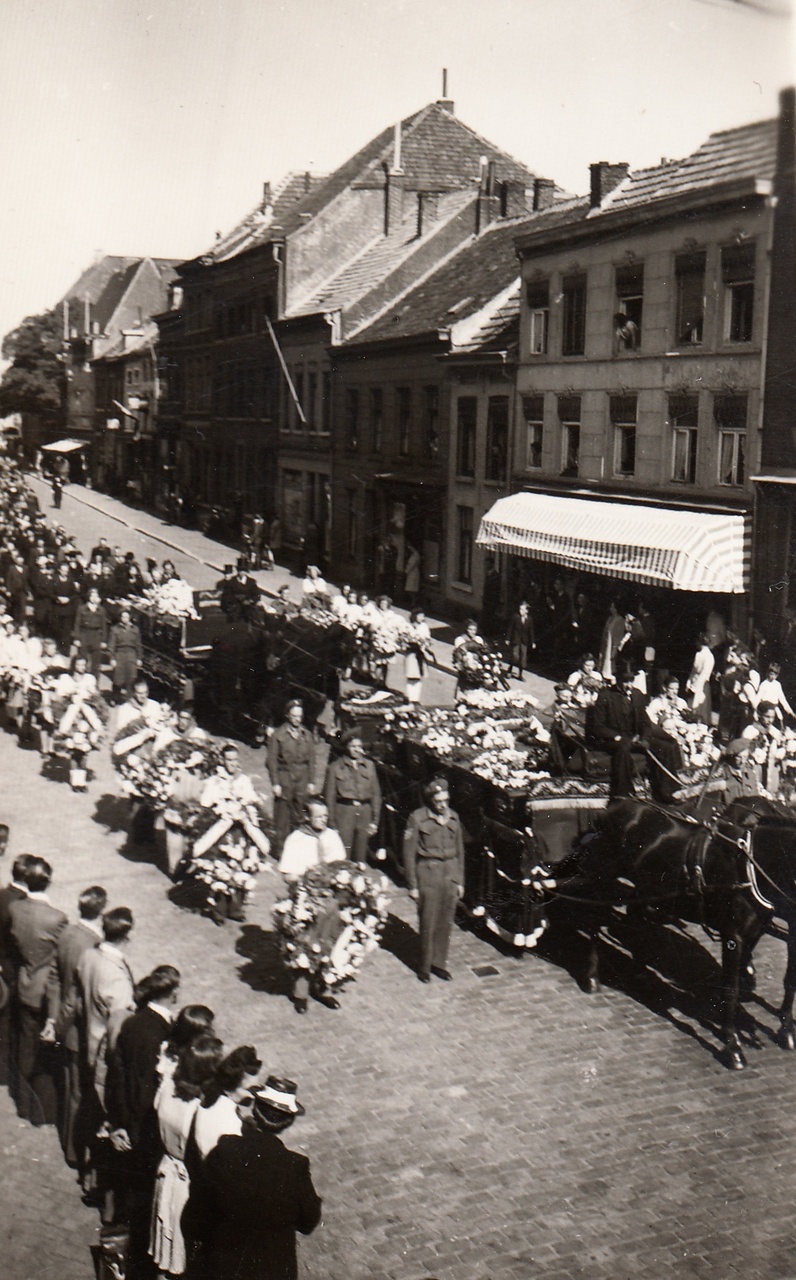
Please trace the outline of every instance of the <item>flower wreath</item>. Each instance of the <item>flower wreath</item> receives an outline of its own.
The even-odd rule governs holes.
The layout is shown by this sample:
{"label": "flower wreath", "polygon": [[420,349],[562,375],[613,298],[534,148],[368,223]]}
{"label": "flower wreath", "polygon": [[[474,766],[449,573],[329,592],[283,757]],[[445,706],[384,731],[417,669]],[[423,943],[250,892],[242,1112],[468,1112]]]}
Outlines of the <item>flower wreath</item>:
{"label": "flower wreath", "polygon": [[[385,924],[389,899],[385,891],[388,886],[388,880],[365,873],[360,865],[346,860],[311,868],[289,887],[289,897],[275,904],[272,914],[275,932],[285,963],[294,971],[317,974],[329,988],[354,978],[368,953],[377,947]],[[334,938],[322,926],[331,909],[336,909],[341,927]]]}
{"label": "flower wreath", "polygon": [[136,748],[119,755],[115,749],[119,743],[150,728],[149,722],[143,717],[136,717],[117,732],[111,745],[111,759],[115,769],[123,780],[123,791],[133,798],[143,798],[143,789],[147,784],[147,774],[149,763],[150,742],[147,742],[143,753]]}
{"label": "flower wreath", "polygon": [[192,766],[202,778],[210,776],[219,765],[221,757],[219,748],[210,742],[176,739],[169,743],[143,762],[143,767],[138,773],[139,795],[150,802],[155,809],[162,810],[169,806],[177,775],[181,767],[190,761]]}

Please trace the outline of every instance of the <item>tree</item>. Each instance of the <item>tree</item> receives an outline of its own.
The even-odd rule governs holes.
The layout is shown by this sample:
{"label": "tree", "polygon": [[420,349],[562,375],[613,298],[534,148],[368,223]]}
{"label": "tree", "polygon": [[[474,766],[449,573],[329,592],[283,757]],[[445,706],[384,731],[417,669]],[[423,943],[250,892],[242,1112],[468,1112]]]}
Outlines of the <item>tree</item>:
{"label": "tree", "polygon": [[60,318],[53,311],[25,318],[17,328],[5,336],[2,343],[2,358],[10,362],[0,381],[0,417],[16,412],[35,415],[44,423],[62,426],[65,420],[65,368],[62,358],[63,339]]}

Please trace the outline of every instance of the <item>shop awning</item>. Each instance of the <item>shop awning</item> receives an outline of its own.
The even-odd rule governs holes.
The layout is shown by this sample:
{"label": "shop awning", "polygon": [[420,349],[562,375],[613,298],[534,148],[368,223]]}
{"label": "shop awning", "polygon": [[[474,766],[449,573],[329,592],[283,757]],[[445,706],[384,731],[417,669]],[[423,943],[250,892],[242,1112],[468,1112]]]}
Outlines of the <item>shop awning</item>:
{"label": "shop awning", "polygon": [[498,500],[482,519],[476,543],[494,551],[537,558],[588,572],[679,590],[740,594],[748,590],[748,542],[743,514],[702,512],[525,492]]}
{"label": "shop awning", "polygon": [[42,451],[47,451],[56,453],[69,453],[79,449],[88,447],[88,442],[77,441],[70,439],[64,439],[42,446]]}

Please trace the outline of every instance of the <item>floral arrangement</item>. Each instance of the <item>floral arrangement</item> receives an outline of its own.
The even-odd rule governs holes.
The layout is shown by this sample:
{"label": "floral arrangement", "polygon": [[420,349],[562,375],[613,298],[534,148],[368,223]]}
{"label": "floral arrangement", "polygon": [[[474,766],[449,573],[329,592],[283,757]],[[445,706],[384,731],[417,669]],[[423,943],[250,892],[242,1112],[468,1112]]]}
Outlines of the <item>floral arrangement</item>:
{"label": "floral arrangement", "polygon": [[[116,771],[121,775],[123,791],[132,798],[143,798],[148,780],[148,768],[151,755],[151,738],[146,739],[140,746],[124,752],[119,752],[116,748],[126,740],[148,731],[153,727],[148,720],[141,716],[128,721],[122,729],[118,730],[111,745],[111,758]],[[171,710],[164,706],[164,717]]]}
{"label": "floral arrangement", "polygon": [[211,742],[186,740],[177,738],[143,761],[143,768],[138,775],[138,795],[151,803],[156,810],[164,810],[169,807],[179,771],[185,764],[204,778],[210,776],[219,765],[221,758],[219,748]]}
{"label": "floral arrangement", "polygon": [[538,708],[538,701],[533,695],[520,689],[497,689],[493,690],[482,688],[463,690],[458,701],[468,707],[485,712],[495,712],[512,708],[525,712]]}
{"label": "floral arrangement", "polygon": [[[190,871],[198,880],[207,885],[209,902],[213,903],[220,897],[228,897],[237,891],[242,891],[248,900],[251,896],[255,887],[257,873],[265,867],[265,859],[247,833],[238,826],[232,825],[219,840],[200,856],[191,856]],[[196,840],[201,833],[202,815],[194,809],[195,816],[191,835]],[[207,830],[218,821],[218,814],[212,810],[204,810],[210,820]]]}
{"label": "floral arrangement", "polygon": [[498,753],[486,751],[472,761],[472,772],[503,789],[516,790],[525,790],[540,779],[550,777],[549,771],[538,768],[538,760],[535,753],[512,749],[504,749]]}
{"label": "floral arrangement", "polygon": [[157,613],[164,614],[179,618],[189,618],[196,619],[200,616],[195,609],[193,590],[188,582],[180,578],[172,578],[166,582],[148,587],[144,593],[145,598]]}
{"label": "floral arrangement", "polygon": [[462,644],[454,647],[452,655],[453,663],[459,677],[459,684],[464,688],[479,688],[489,690],[507,689],[507,681],[504,673],[505,665],[500,655],[494,652],[485,645],[474,645]]}
{"label": "floral arrangement", "polygon": [[[328,987],[334,987],[355,977],[367,953],[377,948],[386,919],[388,903],[386,879],[365,872],[359,865],[345,860],[311,868],[289,888],[289,897],[274,904],[273,921],[281,951],[287,965],[294,970],[318,975]],[[337,913],[340,929],[333,930],[328,927],[330,913]]]}

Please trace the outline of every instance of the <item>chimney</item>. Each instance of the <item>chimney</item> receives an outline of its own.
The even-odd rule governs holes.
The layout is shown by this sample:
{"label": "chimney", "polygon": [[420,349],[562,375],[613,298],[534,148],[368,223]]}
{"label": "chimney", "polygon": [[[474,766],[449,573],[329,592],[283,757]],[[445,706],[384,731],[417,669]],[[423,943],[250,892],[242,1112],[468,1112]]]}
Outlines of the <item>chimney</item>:
{"label": "chimney", "polygon": [[261,213],[265,213],[271,204],[271,186],[270,181],[265,181],[263,184],[262,197],[260,208]]}
{"label": "chimney", "polygon": [[597,208],[601,206],[605,197],[625,179],[629,171],[630,165],[626,162],[612,163],[605,161],[601,161],[590,165],[590,208]]}
{"label": "chimney", "polygon": [[399,174],[403,173],[401,160],[402,138],[401,121],[397,121],[394,126],[394,151],[393,164],[391,174]]}
{"label": "chimney", "polygon": [[310,171],[306,171],[304,175],[304,194],[309,194],[311,187],[311,175]]}
{"label": "chimney", "polygon": [[479,234],[500,215],[500,197],[497,192],[496,173],[496,162],[482,157],[480,186],[476,204],[475,235]]}
{"label": "chimney", "polygon": [[451,114],[455,114],[455,103],[447,95],[447,85],[448,75],[447,68],[444,68],[442,75],[442,97],[438,99],[436,104]]}
{"label": "chimney", "polygon": [[404,175],[402,171],[391,171],[384,163],[384,234],[389,235],[400,226],[403,213],[404,185]]}
{"label": "chimney", "polygon": [[533,197],[533,211],[539,211],[550,208],[554,202],[555,186],[554,179],[538,178],[534,180]]}

